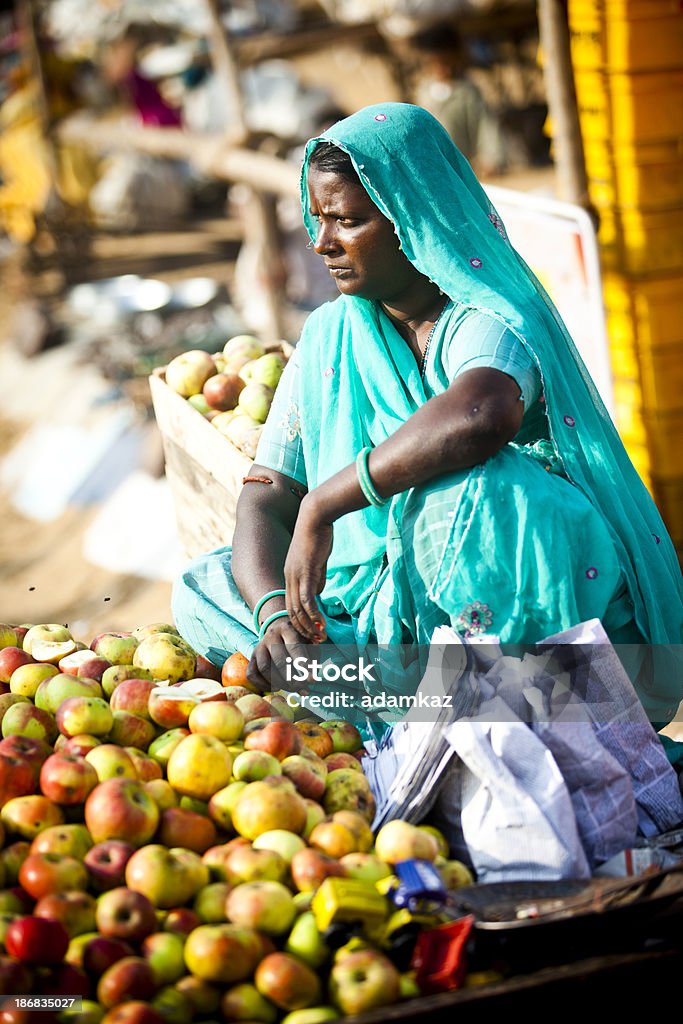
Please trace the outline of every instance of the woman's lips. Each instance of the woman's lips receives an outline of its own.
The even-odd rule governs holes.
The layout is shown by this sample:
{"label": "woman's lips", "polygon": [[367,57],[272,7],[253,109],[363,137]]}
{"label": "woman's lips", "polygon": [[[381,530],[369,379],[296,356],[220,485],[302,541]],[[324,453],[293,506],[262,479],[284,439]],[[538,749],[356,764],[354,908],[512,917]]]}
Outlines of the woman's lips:
{"label": "woman's lips", "polygon": [[347,276],[351,274],[352,272],[351,268],[343,267],[338,267],[328,266],[328,270],[331,275],[339,278]]}

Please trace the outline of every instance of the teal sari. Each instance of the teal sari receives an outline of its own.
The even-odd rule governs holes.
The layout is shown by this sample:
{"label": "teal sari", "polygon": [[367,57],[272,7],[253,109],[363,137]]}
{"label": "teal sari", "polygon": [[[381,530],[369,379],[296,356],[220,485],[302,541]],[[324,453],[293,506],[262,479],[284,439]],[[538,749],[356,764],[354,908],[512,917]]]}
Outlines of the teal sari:
{"label": "teal sari", "polygon": [[[482,465],[395,496],[385,508],[365,508],[337,520],[322,605],[332,642],[428,642],[433,627],[447,622],[467,633],[491,632],[505,641],[529,643],[597,615],[613,641],[677,646],[683,638],[683,595],[678,560],[659,513],[636,472],[559,315],[538,280],[506,239],[503,225],[468,164],[438,122],[421,107],[388,102],[363,109],[308,143],[300,181],[305,226],[313,239],[317,228],[309,212],[306,184],[309,156],[320,141],[332,142],[350,155],[359,179],[382,213],[393,222],[405,256],[447,296],[498,321],[512,332],[532,358],[541,376],[545,416],[539,436],[509,446]],[[296,351],[305,370],[305,390],[300,411],[300,431],[309,490],[352,463],[361,447],[384,442],[429,398],[415,359],[406,344],[392,344],[377,304],[357,297],[342,296],[311,314]],[[230,580],[228,548],[214,554],[221,563],[222,582],[208,602],[204,600],[214,570],[205,559],[190,566],[175,589],[174,612],[184,636],[220,657],[210,637],[232,635],[249,654],[255,643],[247,609]],[[640,695],[653,722],[671,720],[683,695],[680,673],[657,673],[657,687]]]}

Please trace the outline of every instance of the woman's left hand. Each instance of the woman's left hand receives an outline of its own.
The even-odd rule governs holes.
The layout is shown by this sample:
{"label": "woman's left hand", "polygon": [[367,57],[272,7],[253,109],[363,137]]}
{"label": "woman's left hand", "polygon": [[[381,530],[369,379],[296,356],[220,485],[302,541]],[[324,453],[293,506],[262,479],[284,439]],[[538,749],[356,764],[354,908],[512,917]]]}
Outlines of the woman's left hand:
{"label": "woman's left hand", "polygon": [[323,642],[326,638],[325,624],[316,599],[325,587],[327,562],[332,549],[333,531],[331,524],[322,521],[316,512],[314,503],[308,494],[302,501],[284,567],[287,608],[290,620],[297,631],[311,642]]}

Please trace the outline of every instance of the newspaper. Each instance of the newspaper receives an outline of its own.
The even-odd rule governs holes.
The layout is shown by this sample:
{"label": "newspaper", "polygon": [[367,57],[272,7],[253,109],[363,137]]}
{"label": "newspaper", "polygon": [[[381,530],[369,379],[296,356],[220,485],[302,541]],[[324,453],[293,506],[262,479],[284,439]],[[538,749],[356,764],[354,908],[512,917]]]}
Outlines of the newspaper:
{"label": "newspaper", "polygon": [[445,626],[436,630],[432,638],[429,662],[418,691],[451,696],[431,722],[421,721],[412,711],[385,736],[375,756],[366,758],[364,766],[378,804],[373,829],[396,817],[419,823],[428,815],[444,829],[454,854],[471,864],[480,880],[583,877],[642,837],[660,834],[683,822],[683,800],[676,775],[616,653],[596,619],[551,637],[538,646],[538,654],[516,659],[503,654],[495,638],[479,637],[476,647]]}

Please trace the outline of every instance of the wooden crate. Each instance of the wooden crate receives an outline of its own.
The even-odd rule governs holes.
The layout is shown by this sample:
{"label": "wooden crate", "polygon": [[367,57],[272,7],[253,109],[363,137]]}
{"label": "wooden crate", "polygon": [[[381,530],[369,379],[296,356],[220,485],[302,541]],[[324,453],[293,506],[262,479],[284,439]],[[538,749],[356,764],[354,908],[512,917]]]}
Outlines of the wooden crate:
{"label": "wooden crate", "polygon": [[253,462],[221,434],[198,412],[166,384],[164,368],[157,368],[149,379],[155,415],[162,438],[167,478],[171,489],[180,540],[186,554],[191,558],[231,542],[234,530],[237,499],[242,486],[242,479],[248,472]]}

